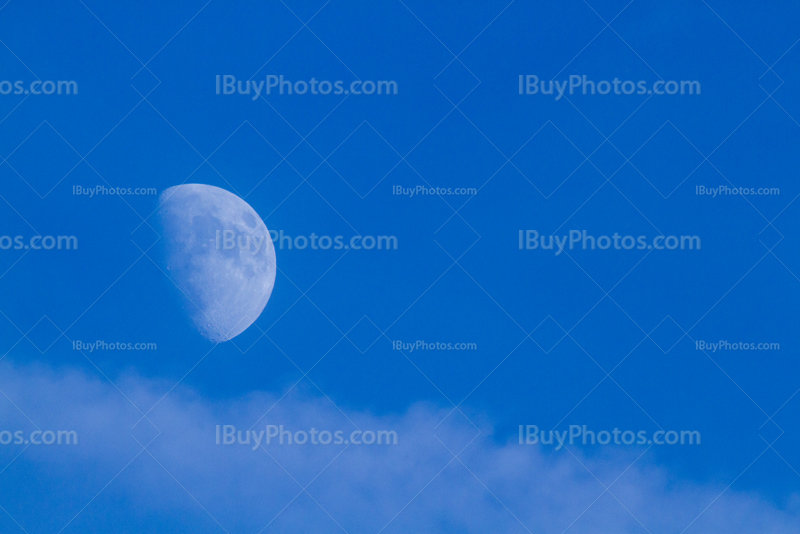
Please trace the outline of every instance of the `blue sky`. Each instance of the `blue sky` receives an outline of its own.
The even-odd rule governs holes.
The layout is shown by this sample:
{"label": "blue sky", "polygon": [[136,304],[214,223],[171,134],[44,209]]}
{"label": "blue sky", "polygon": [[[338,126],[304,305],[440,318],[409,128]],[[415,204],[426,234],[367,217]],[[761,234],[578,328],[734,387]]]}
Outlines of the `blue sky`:
{"label": "blue sky", "polygon": [[[414,2],[191,2],[120,5],[71,0],[43,7],[10,0],[0,11],[0,432],[76,431],[78,445],[1,444],[0,449],[0,524],[4,532],[87,531],[348,532],[513,532],[708,532],[747,528],[791,533],[800,518],[800,370],[795,323],[800,287],[798,172],[800,54],[797,5],[756,6],[743,2]],[[278,272],[271,298],[255,324],[231,341],[213,344],[194,330],[157,258],[165,239],[153,217],[161,191],[183,183],[211,184],[241,196],[278,236],[338,236],[346,244],[393,238],[397,248],[290,248],[275,241]],[[259,432],[274,424],[295,430],[394,430],[398,446],[227,446],[215,443],[217,424]],[[651,444],[519,444],[520,424],[544,430],[643,431]],[[4,235],[30,245],[35,236],[76,236],[78,250],[4,248]],[[651,443],[658,431],[698,432],[702,443],[670,446]],[[155,343],[153,350],[78,350],[74,343]],[[396,349],[397,343],[469,343],[468,350]],[[151,189],[140,195],[75,195],[76,188]],[[767,350],[732,348],[767,343]],[[293,93],[271,86],[288,81]]]}

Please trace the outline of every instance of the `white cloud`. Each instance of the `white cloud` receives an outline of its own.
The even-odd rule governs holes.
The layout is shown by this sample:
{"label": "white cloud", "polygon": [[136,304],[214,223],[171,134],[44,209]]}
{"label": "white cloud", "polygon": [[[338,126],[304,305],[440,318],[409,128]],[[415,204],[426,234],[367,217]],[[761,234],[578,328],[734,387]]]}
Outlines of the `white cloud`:
{"label": "white cloud", "polygon": [[[292,390],[263,417],[279,397],[261,391],[230,402],[210,401],[183,387],[176,388],[147,416],[162,432],[143,454],[132,434],[145,443],[157,433],[146,420],[131,430],[143,411],[151,409],[171,386],[131,376],[112,384],[80,372],[3,364],[0,372],[0,416],[6,430],[74,430],[80,435],[77,446],[31,446],[0,474],[0,505],[27,530],[60,528],[77,514],[71,526],[79,531],[87,525],[131,525],[144,519],[167,532],[170,525],[221,531],[215,519],[229,532],[273,532],[377,532],[387,524],[386,532],[562,532],[572,524],[568,532],[680,532],[699,516],[687,532],[796,532],[800,513],[779,509],[755,495],[675,479],[646,455],[628,470],[636,455],[626,454],[590,459],[578,451],[543,454],[539,448],[496,443],[488,426],[456,461],[440,440],[457,449],[471,439],[472,427],[444,425],[434,429],[448,411],[422,403],[395,417],[347,411],[346,415],[319,393]],[[397,431],[399,443],[391,446],[271,445],[252,451],[251,446],[215,444],[215,426],[219,423],[262,432],[268,424],[284,425],[289,430],[341,430],[346,437],[354,428]],[[24,448],[13,445],[0,446],[2,469]],[[36,495],[37,509],[30,508],[30,495]],[[607,494],[598,480],[607,485],[617,479]]]}

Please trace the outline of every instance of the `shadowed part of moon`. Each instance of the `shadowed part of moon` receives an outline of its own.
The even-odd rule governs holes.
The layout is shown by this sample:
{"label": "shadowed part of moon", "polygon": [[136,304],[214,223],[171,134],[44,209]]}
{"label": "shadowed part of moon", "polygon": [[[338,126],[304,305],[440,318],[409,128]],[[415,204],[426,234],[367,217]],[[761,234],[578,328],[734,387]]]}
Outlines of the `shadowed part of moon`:
{"label": "shadowed part of moon", "polygon": [[227,341],[244,331],[256,320],[265,307],[273,289],[276,273],[275,250],[267,228],[253,208],[238,196],[215,186],[199,184],[184,184],[167,189],[159,196],[160,206],[157,214],[163,231],[165,271],[180,291],[188,316],[203,336],[214,342]]}

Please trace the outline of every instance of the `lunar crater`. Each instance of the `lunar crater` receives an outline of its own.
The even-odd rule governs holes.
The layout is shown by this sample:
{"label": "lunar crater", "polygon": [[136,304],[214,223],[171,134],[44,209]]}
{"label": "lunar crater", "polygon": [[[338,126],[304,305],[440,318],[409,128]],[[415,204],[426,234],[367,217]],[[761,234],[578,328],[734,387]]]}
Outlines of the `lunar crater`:
{"label": "lunar crater", "polygon": [[157,215],[162,228],[166,272],[176,287],[191,321],[201,334],[215,342],[227,341],[240,334],[256,320],[266,306],[272,291],[276,274],[275,249],[266,226],[253,208],[237,195],[213,186],[200,184],[184,184],[167,189],[161,195]]}

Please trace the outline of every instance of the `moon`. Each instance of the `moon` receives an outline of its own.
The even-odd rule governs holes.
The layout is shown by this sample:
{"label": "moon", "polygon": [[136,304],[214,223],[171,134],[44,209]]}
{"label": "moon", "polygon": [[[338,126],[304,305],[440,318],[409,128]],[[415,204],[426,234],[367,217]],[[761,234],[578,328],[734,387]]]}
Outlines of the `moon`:
{"label": "moon", "polygon": [[227,341],[242,333],[257,319],[265,307],[273,290],[276,273],[275,249],[267,227],[254,209],[240,197],[221,188],[202,184],[184,184],[165,189],[160,196],[157,216],[162,231],[164,271],[178,289],[186,311],[193,324],[202,335],[213,342]]}

